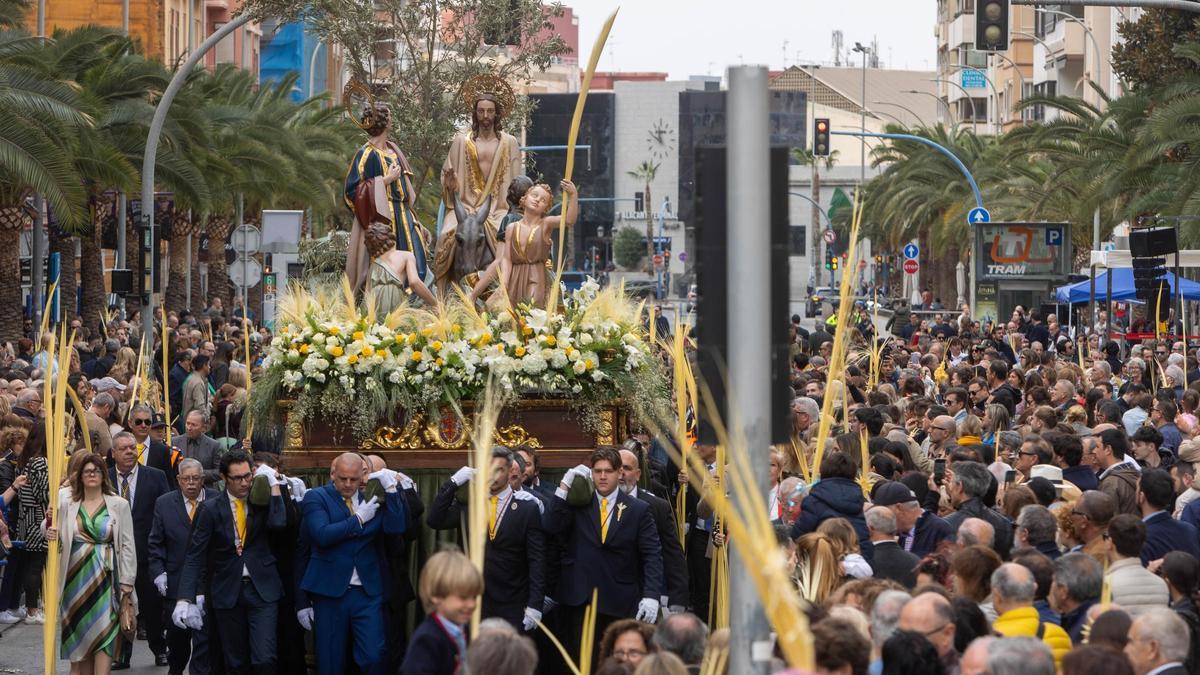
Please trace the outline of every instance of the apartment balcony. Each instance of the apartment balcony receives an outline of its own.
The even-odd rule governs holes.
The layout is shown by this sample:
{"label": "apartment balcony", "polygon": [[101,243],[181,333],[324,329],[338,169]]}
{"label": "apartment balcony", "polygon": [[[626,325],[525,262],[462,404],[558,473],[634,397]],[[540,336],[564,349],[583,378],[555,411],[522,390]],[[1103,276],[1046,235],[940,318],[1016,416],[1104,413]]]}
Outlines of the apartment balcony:
{"label": "apartment balcony", "polygon": [[1046,48],[1046,66],[1052,68],[1061,61],[1077,61],[1082,63],[1085,57],[1088,39],[1084,29],[1078,22],[1064,20],[1058,24],[1053,32],[1048,34],[1044,39]]}

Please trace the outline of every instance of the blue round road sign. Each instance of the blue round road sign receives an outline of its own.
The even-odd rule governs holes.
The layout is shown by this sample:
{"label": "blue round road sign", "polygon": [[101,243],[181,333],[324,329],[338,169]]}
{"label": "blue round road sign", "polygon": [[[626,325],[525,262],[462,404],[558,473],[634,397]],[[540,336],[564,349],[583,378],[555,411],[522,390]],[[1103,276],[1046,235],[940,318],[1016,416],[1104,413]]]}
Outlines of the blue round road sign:
{"label": "blue round road sign", "polygon": [[914,243],[908,243],[903,249],[903,254],[906,259],[917,259],[919,255],[919,247]]}
{"label": "blue round road sign", "polygon": [[975,207],[968,212],[967,219],[968,224],[985,223],[990,222],[990,214],[988,210],[982,207]]}

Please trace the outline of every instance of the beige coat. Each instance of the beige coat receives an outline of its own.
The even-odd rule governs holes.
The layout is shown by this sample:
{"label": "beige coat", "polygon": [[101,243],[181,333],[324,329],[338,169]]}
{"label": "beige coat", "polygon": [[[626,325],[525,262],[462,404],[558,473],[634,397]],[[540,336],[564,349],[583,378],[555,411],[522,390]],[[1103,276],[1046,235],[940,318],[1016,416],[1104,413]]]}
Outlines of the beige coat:
{"label": "beige coat", "polygon": [[[120,583],[133,586],[137,571],[137,563],[131,511],[129,502],[116,495],[104,495],[106,507],[113,520],[113,554],[105,567],[110,570],[115,566],[116,576]],[[59,490],[58,504],[54,518],[59,538],[59,572],[58,587],[61,593],[69,567],[71,544],[76,533],[76,524],[81,502],[73,500],[69,487]],[[135,592],[132,598],[136,612],[137,598]]]}
{"label": "beige coat", "polygon": [[1133,615],[1149,609],[1167,607],[1170,601],[1167,584],[1164,580],[1143,567],[1137,557],[1120,560],[1109,565],[1106,576],[1111,592],[1112,602]]}

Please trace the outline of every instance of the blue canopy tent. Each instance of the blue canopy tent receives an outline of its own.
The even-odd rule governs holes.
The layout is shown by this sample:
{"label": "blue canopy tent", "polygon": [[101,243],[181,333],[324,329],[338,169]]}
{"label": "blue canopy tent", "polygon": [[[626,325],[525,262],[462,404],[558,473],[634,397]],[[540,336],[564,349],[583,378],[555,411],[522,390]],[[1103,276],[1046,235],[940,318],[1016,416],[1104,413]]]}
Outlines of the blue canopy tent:
{"label": "blue canopy tent", "polygon": [[[1105,302],[1110,300],[1107,296],[1108,275],[1112,274],[1112,301],[1137,302],[1132,268],[1117,268],[1097,275],[1095,285],[1097,301]],[[1091,279],[1087,279],[1078,283],[1061,286],[1056,289],[1055,295],[1058,302],[1075,304],[1090,302]],[[1200,282],[1183,279],[1181,289],[1184,299],[1195,301],[1200,300]],[[1175,275],[1169,271],[1166,276],[1170,289],[1170,295],[1164,293],[1164,302],[1173,302],[1175,287]]]}

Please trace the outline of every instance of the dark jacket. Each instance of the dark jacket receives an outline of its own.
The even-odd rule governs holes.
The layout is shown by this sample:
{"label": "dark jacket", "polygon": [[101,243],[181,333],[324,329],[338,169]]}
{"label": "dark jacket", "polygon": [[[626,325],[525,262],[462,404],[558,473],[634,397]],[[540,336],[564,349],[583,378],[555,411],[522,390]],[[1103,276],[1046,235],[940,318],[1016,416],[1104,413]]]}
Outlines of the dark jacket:
{"label": "dark jacket", "polygon": [[1117,503],[1117,514],[1140,515],[1140,510],[1136,501],[1137,486],[1140,474],[1137,470],[1126,464],[1112,466],[1099,480],[1098,489],[1114,497]]}
{"label": "dark jacket", "polygon": [[1093,600],[1089,600],[1084,602],[1077,608],[1061,615],[1061,626],[1069,635],[1073,644],[1078,645],[1084,642],[1084,631],[1086,626],[1090,623],[1087,618],[1088,610],[1097,602]]}
{"label": "dark jacket", "polygon": [[[544,535],[541,512],[536,501],[518,499],[513,492],[506,503],[498,503],[497,525],[494,538],[486,540],[484,560],[484,591],[482,601],[482,617],[502,617],[519,628],[527,606],[541,611],[545,596],[545,580]],[[455,497],[458,486],[451,480],[445,480],[431,504],[425,519],[430,528],[441,530],[458,528],[466,511]]]}
{"label": "dark jacket", "polygon": [[915,555],[904,550],[894,541],[880,541],[873,544],[874,558],[872,565],[875,578],[894,580],[907,588],[914,588],[916,581],[915,567],[920,563],[920,559]]}
{"label": "dark jacket", "polygon": [[1082,492],[1097,489],[1099,483],[1095,472],[1088,466],[1082,464],[1063,469],[1063,479],[1075,485]]}
{"label": "dark jacket", "polygon": [[1161,511],[1152,515],[1145,521],[1146,529],[1146,538],[1141,553],[1142,564],[1146,565],[1151,561],[1160,559],[1171,551],[1182,551],[1200,560],[1200,538],[1195,527],[1191,524],[1172,518],[1170,513]]}
{"label": "dark jacket", "polygon": [[870,541],[863,511],[865,501],[861,487],[854,481],[843,478],[826,478],[817,482],[803,502],[801,514],[792,527],[790,535],[794,540],[805,534],[815,531],[822,521],[832,518],[844,518],[852,524],[859,538],[861,554],[870,563],[873,558],[873,548]]}
{"label": "dark jacket", "polygon": [[[400,675],[455,675],[463,670],[459,659],[458,650],[454,640],[434,615],[430,613],[416,629],[410,638],[405,656],[400,669]],[[469,629],[463,635],[469,645]]]}
{"label": "dark jacket", "polygon": [[[953,540],[955,533],[953,528],[943,519],[930,510],[925,510],[918,520],[914,528],[913,542],[909,549],[913,554],[920,558],[936,551],[943,541]],[[902,533],[899,539],[900,546],[904,549],[908,533]]]}
{"label": "dark jacket", "polygon": [[637,492],[637,498],[648,503],[656,524],[658,536],[661,544],[666,589],[669,605],[677,605],[686,606],[689,598],[687,567],[679,537],[673,508],[666,500],[640,487]]}
{"label": "dark jacket", "polygon": [[[130,507],[133,523],[133,531],[139,572],[148,564],[149,548],[148,540],[154,523],[156,504],[159,498],[171,491],[165,475],[154,467],[146,466],[138,466]],[[120,483],[116,468],[109,469],[109,479],[115,491],[120,494]]]}
{"label": "dark jacket", "polygon": [[1013,540],[1012,523],[1008,518],[996,510],[987,507],[977,498],[971,498],[960,505],[957,511],[947,516],[946,520],[956,535],[960,524],[969,518],[980,518],[993,526],[994,530],[993,548],[1004,561],[1008,559]]}
{"label": "dark jacket", "polygon": [[286,509],[281,496],[272,496],[268,507],[258,507],[247,502],[246,537],[241,554],[237,551],[235,539],[235,517],[226,492],[221,491],[213,499],[206,499],[193,523],[193,532],[179,586],[178,598],[191,601],[197,595],[204,595],[214,609],[231,609],[236,606],[240,595],[243,566],[249,571],[251,581],[264,602],[277,602],[282,596],[282,584],[278,573],[276,560],[270,549],[267,531],[286,528]]}
{"label": "dark jacket", "polygon": [[[192,529],[192,521],[188,518],[185,500],[181,492],[176,490],[160,496],[155,503],[153,523],[148,542],[149,548],[149,578],[153,580],[163,573],[167,573],[167,593],[165,597],[170,600],[177,600],[177,592]],[[201,505],[219,494],[216,490],[203,489],[203,498],[195,507],[197,516]]]}
{"label": "dark jacket", "polygon": [[545,520],[547,531],[565,538],[561,575],[556,599],[565,606],[578,607],[590,603],[593,587],[599,590],[598,612],[612,617],[633,618],[642,598],[659,599],[664,589],[662,555],[654,520],[647,503],[615,491],[617,501],[610,519],[605,542],[600,541],[601,530],[598,500],[594,497],[586,506],[572,507],[558,494],[550,501]]}

